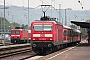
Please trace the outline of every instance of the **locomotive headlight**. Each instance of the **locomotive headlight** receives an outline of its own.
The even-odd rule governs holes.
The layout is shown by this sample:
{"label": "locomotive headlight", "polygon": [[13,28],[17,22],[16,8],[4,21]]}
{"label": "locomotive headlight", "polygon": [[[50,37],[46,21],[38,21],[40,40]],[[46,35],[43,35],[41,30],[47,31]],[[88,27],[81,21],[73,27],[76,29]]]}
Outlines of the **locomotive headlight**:
{"label": "locomotive headlight", "polygon": [[52,40],[52,38],[49,39]]}
{"label": "locomotive headlight", "polygon": [[32,39],[35,40],[35,38]]}
{"label": "locomotive headlight", "polygon": [[33,47],[36,47],[36,44],[33,44]]}

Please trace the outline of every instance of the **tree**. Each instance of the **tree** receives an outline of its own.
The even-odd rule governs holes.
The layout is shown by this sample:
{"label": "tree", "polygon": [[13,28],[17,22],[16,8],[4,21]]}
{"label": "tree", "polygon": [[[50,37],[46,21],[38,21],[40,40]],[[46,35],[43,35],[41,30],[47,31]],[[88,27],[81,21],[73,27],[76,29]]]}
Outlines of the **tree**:
{"label": "tree", "polygon": [[5,27],[5,29],[9,29],[9,25],[10,27],[11,25],[7,19],[5,19],[5,25],[4,22],[4,18],[2,17],[0,17],[0,29],[4,29],[4,25]]}
{"label": "tree", "polygon": [[[21,27],[24,29],[28,29],[28,25],[21,24],[23,25]],[[30,28],[29,27],[29,29],[30,29]]]}
{"label": "tree", "polygon": [[28,25],[25,25],[25,29],[28,29]]}
{"label": "tree", "polygon": [[11,28],[20,27],[20,24],[19,24],[15,22],[14,22],[12,23],[11,24]]}
{"label": "tree", "polygon": [[86,20],[86,22],[90,23],[90,20]]}

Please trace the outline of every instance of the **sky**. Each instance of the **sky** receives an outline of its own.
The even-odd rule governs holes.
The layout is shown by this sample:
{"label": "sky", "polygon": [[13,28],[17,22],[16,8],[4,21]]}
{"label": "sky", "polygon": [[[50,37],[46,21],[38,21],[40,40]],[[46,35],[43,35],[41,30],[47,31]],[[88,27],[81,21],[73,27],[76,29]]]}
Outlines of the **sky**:
{"label": "sky", "polygon": [[[59,4],[61,4],[61,9],[71,8],[72,10],[90,10],[90,0],[34,0],[29,0],[29,7],[35,8],[36,7],[42,4],[53,4],[51,5],[57,9],[59,8]],[[28,5],[28,0],[5,0],[6,5],[20,6],[27,7]],[[4,3],[3,4],[4,0],[0,0],[0,5],[3,5]],[[78,1],[79,1],[81,2],[79,3]],[[82,8],[83,6],[83,9]]]}

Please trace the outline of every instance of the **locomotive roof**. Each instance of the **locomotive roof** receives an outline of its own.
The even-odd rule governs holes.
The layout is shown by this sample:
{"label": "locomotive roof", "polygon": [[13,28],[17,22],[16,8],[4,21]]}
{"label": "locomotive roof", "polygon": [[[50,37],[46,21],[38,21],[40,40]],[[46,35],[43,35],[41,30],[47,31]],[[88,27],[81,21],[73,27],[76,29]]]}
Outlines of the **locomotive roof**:
{"label": "locomotive roof", "polygon": [[65,28],[71,29],[71,27],[63,25],[64,29]]}
{"label": "locomotive roof", "polygon": [[81,33],[81,31],[77,29],[74,29],[76,32]]}
{"label": "locomotive roof", "polygon": [[[55,22],[53,23],[58,24],[63,25],[61,23],[54,20],[47,20],[44,22]],[[37,22],[38,21],[39,22],[43,22],[45,20],[40,21],[42,20],[36,20],[32,22]]]}
{"label": "locomotive roof", "polygon": [[41,17],[40,20],[34,20],[37,21],[41,22],[39,21],[43,22],[41,21],[50,22],[55,22],[53,23],[63,25],[59,22],[58,22],[57,18],[51,18],[48,16],[43,16],[45,17]]}
{"label": "locomotive roof", "polygon": [[77,29],[76,29],[63,25],[65,28],[72,29],[76,31],[77,32],[81,33],[81,31]]}
{"label": "locomotive roof", "polygon": [[24,30],[22,29],[10,29],[13,30]]}
{"label": "locomotive roof", "polygon": [[13,30],[22,30],[20,31],[25,30],[27,29],[25,29],[10,29]]}
{"label": "locomotive roof", "polygon": [[77,32],[81,33],[80,29],[79,31],[78,29]]}

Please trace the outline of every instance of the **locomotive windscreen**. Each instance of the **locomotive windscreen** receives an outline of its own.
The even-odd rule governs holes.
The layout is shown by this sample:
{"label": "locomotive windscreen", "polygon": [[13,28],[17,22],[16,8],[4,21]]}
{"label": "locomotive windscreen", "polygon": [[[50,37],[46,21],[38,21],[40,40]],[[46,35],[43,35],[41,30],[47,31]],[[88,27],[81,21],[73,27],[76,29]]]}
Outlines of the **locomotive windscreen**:
{"label": "locomotive windscreen", "polygon": [[20,34],[20,31],[18,30],[12,30],[12,32],[10,33],[15,34]]}
{"label": "locomotive windscreen", "polygon": [[33,27],[35,31],[40,30],[50,30],[48,31],[52,30],[52,24],[34,24],[34,27]]}

